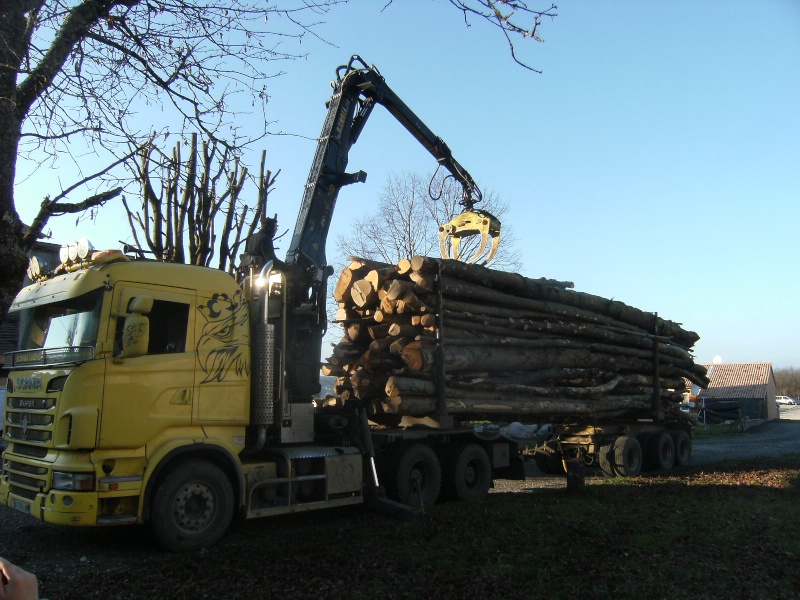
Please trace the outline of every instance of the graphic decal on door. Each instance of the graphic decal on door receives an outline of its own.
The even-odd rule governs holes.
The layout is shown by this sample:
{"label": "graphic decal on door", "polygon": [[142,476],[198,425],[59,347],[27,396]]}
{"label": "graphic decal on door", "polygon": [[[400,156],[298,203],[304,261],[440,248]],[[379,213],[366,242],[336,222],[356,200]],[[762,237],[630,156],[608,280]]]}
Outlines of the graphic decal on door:
{"label": "graphic decal on door", "polygon": [[241,289],[231,297],[226,294],[214,294],[211,299],[197,307],[205,320],[197,346],[196,354],[199,365],[206,375],[202,383],[224,380],[231,372],[237,377],[249,376],[249,365],[246,349],[249,343],[249,337],[247,305]]}

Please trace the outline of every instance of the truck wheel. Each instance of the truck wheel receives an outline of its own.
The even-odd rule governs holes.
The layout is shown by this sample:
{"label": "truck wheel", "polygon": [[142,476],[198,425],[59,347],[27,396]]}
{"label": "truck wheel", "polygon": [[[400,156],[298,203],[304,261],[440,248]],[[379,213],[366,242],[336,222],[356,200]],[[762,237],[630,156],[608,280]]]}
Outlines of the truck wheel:
{"label": "truck wheel", "polygon": [[607,476],[614,477],[618,475],[614,467],[614,445],[617,438],[611,438],[611,439],[600,445],[597,455],[598,461],[598,465],[603,473]]}
{"label": "truck wheel", "polygon": [[151,510],[151,525],[160,542],[169,549],[176,552],[196,549],[212,545],[222,537],[231,522],[234,510],[234,498],[231,483],[222,470],[214,464],[201,460],[180,463],[163,476],[154,493]]}
{"label": "truck wheel", "polygon": [[488,494],[492,481],[492,470],[489,457],[482,447],[475,443],[456,445],[447,453],[443,467],[444,471],[443,490],[445,498],[467,501],[478,501],[484,499]]}
{"label": "truck wheel", "polygon": [[399,451],[390,465],[389,482],[389,493],[395,500],[413,507],[422,507],[434,505],[439,495],[441,487],[441,467],[436,454],[430,446],[421,443],[409,446]]}
{"label": "truck wheel", "polygon": [[641,472],[642,462],[642,450],[637,438],[630,436],[619,436],[614,444],[614,467],[617,473],[623,477],[635,477]]}
{"label": "truck wheel", "polygon": [[664,431],[654,432],[649,439],[646,451],[648,455],[648,460],[652,465],[654,469],[669,469],[673,466],[675,453],[673,440],[669,432]]}
{"label": "truck wheel", "polygon": [[675,453],[674,454],[674,460],[675,466],[682,466],[688,464],[690,460],[692,451],[692,441],[688,433],[682,430],[673,430],[671,434],[674,444]]}

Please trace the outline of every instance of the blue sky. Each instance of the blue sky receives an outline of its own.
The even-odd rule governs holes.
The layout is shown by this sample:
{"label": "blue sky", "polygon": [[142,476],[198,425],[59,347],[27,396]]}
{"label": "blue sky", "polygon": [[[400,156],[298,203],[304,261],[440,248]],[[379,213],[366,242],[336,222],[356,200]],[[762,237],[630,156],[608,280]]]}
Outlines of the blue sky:
{"label": "blue sky", "polygon": [[[543,73],[533,74],[513,63],[501,34],[479,21],[467,29],[458,13],[444,0],[396,0],[390,4],[354,0],[328,13],[317,32],[326,42],[307,38],[300,47],[309,58],[283,65],[287,74],[273,81],[268,111],[275,134],[265,141],[269,167],[282,170],[269,210],[281,214],[281,227],[293,227],[336,67],[356,53],[377,66],[394,90],[448,145],[485,191],[496,193],[511,206],[503,225],[514,229],[523,259],[523,275],[573,281],[577,290],[615,299],[681,323],[702,336],[695,348],[697,362],[710,362],[717,355],[725,362],[768,361],[775,367],[800,367],[800,235],[800,3],[793,0],[683,2],[623,1],[559,3],[557,19],[541,24],[543,43],[516,41],[520,57]],[[350,169],[367,171],[368,182],[341,190],[329,240],[329,258],[336,235],[346,231],[351,217],[367,211],[391,173],[433,171],[433,159],[386,113],[377,108],[350,156]],[[101,248],[131,238],[118,208],[78,227]],[[37,202],[25,203],[21,198],[42,198],[53,179],[34,178],[18,185],[17,199],[21,217],[31,220]],[[55,241],[66,241],[77,235],[73,217],[51,222]],[[260,149],[250,156],[250,167],[257,171]],[[242,114],[243,122],[261,117]]]}

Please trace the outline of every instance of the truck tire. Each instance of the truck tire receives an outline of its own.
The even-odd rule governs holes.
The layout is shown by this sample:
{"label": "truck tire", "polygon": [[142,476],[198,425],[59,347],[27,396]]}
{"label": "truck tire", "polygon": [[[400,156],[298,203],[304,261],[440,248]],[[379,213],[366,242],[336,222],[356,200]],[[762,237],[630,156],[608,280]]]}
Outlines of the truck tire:
{"label": "truck tire", "polygon": [[455,445],[446,453],[443,465],[443,475],[442,490],[444,498],[471,502],[483,500],[488,494],[492,481],[492,469],[489,457],[486,452],[480,445],[473,443]]}
{"label": "truck tire", "polygon": [[674,430],[670,432],[674,443],[675,452],[674,453],[674,462],[675,466],[683,466],[688,464],[691,458],[692,448],[692,441],[688,433],[682,430]]}
{"label": "truck tire", "polygon": [[648,441],[648,444],[645,450],[648,456],[648,461],[652,466],[653,469],[672,469],[675,459],[675,452],[673,439],[668,431],[659,431],[653,432]]}
{"label": "truck tire", "polygon": [[234,496],[231,482],[220,468],[206,460],[194,460],[180,463],[166,473],[160,480],[153,496],[151,510],[151,525],[159,541],[167,548],[175,552],[191,550],[211,546],[222,537],[230,524],[234,510]]}
{"label": "truck tire", "polygon": [[389,464],[388,482],[387,490],[392,498],[404,504],[418,508],[433,505],[438,498],[441,488],[441,466],[437,456],[431,447],[426,444],[418,443],[403,448],[396,451]]}
{"label": "truck tire", "polygon": [[614,466],[614,446],[617,438],[610,438],[610,439],[601,444],[597,453],[598,465],[601,470],[606,476],[615,477],[618,475]]}
{"label": "truck tire", "polygon": [[619,436],[614,443],[614,469],[619,476],[626,477],[634,477],[640,474],[642,465],[642,449],[637,439],[632,436]]}

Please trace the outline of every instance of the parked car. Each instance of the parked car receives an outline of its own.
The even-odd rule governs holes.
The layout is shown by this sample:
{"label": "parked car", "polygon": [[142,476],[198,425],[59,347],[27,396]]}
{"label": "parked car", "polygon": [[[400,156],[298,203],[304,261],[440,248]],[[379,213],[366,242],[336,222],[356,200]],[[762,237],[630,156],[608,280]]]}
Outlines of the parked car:
{"label": "parked car", "polygon": [[796,405],[800,403],[798,401],[787,396],[776,396],[776,403],[782,405]]}

